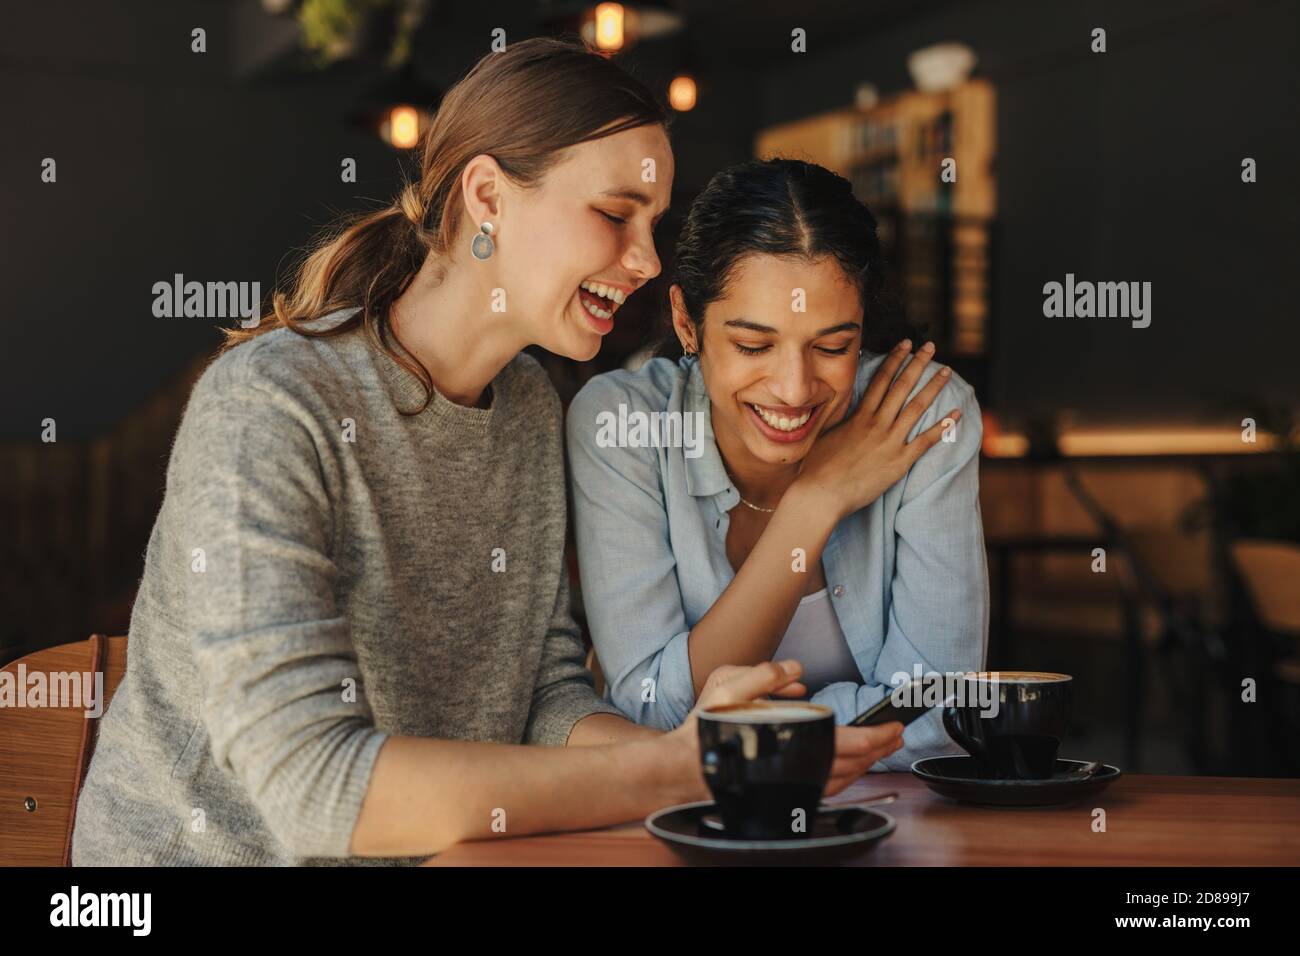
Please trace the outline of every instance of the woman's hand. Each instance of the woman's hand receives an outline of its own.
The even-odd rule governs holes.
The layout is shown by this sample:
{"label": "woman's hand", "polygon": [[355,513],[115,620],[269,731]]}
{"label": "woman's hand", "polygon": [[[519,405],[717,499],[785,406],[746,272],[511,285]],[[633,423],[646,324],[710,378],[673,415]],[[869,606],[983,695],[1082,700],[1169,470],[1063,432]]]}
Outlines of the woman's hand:
{"label": "woman's hand", "polygon": [[[857,408],[846,419],[820,436],[803,463],[795,485],[811,493],[811,497],[834,508],[836,520],[865,507],[906,474],[919,457],[940,441],[946,421],[940,421],[908,443],[907,436],[951,377],[948,368],[942,368],[910,402],[906,400],[934,353],[933,343],[927,343],[894,379],[912,349],[910,340],[905,340],[890,353],[872,378]],[[947,417],[955,422],[962,414],[955,408]]]}
{"label": "woman's hand", "polygon": [[688,719],[693,721],[698,710],[757,700],[770,695],[800,699],[807,694],[807,688],[798,680],[802,673],[802,665],[795,659],[749,666],[722,665],[711,672]]}
{"label": "woman's hand", "polygon": [[697,698],[696,703],[684,722],[665,736],[680,750],[689,750],[688,766],[692,768],[704,795],[697,799],[707,799],[709,795],[704,785],[699,762],[697,715],[701,709],[746,702],[771,695],[798,698],[807,695],[806,687],[798,680],[803,668],[796,660],[777,662],[767,662],[752,666],[723,665],[716,668],[710,673]]}
{"label": "woman's hand", "polygon": [[836,726],[836,755],[825,790],[823,795],[833,795],[843,790],[869,770],[872,765],[894,753],[903,746],[903,724],[896,721],[872,727]]}
{"label": "woman's hand", "polygon": [[[772,695],[780,697],[801,698],[806,695],[806,687],[798,681],[803,667],[796,661],[788,660],[751,666],[721,666],[712,671],[694,707],[683,724],[666,735],[678,747],[689,752],[682,765],[698,779],[698,789],[693,799],[711,799],[700,769],[698,742],[697,714],[702,709],[742,703]],[[836,753],[824,794],[831,795],[840,792],[878,761],[887,757],[902,746],[902,723],[892,722],[880,726],[864,728],[836,727]]]}

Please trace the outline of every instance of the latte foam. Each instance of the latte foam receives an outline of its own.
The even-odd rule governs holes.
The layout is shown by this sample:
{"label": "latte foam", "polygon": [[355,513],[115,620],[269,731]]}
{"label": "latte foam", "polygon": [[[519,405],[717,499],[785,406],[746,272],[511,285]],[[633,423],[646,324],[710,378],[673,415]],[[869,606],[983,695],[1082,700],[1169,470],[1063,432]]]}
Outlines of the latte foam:
{"label": "latte foam", "polygon": [[820,705],[783,703],[776,702],[770,703],[760,701],[708,709],[700,713],[700,718],[737,723],[782,723],[820,720],[832,716],[832,711]]}

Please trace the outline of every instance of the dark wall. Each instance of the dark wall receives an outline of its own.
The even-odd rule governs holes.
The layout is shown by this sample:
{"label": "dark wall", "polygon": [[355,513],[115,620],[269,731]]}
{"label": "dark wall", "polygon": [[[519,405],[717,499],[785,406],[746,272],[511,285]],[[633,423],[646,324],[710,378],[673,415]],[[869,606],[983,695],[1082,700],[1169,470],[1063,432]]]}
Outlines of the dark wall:
{"label": "dark wall", "polygon": [[[910,85],[904,62],[909,51],[940,40],[962,40],[979,53],[978,74],[990,77],[998,90],[998,217],[991,399],[996,408],[1014,417],[1070,408],[1089,416],[1136,420],[1214,412],[1224,422],[1250,415],[1262,399],[1300,404],[1300,379],[1295,364],[1300,338],[1294,303],[1297,254],[1297,77],[1300,5],[1288,2],[1041,3],[1029,2],[967,3],[822,53],[811,44],[806,57],[787,57],[764,80],[762,122],[780,122],[849,103],[857,81],[874,81],[885,94]],[[1118,319],[1050,319],[1043,317],[1043,282],[1062,281],[1068,271],[1079,279],[1152,282],[1152,325],[1139,330]],[[1106,28],[1108,53],[1090,53],[1091,30]],[[1258,161],[1259,182],[1241,183],[1242,158]]]}
{"label": "dark wall", "polygon": [[[851,29],[810,29],[808,54],[789,52],[789,28],[802,22],[802,8],[709,20],[710,5],[693,5],[689,37],[636,49],[630,62],[646,81],[662,85],[679,66],[690,66],[701,79],[701,105],[675,122],[677,216],[715,169],[748,157],[757,128],[847,104],[857,81],[872,80],[887,94],[909,86],[906,53],[941,39],[972,44],[997,88],[999,213],[991,398],[998,410],[1025,415],[1065,407],[1130,419],[1196,412],[1236,395],[1297,400],[1292,360],[1300,341],[1292,300],[1297,208],[1297,5],[1289,2],[1201,2],[1093,3],[1086,14],[1039,2],[923,4],[916,16],[874,17],[867,3]],[[56,418],[61,441],[101,434],[219,340],[208,320],[152,317],[152,284],[179,272],[194,280],[260,280],[265,294],[331,213],[389,199],[397,180],[398,159],[372,136],[344,121],[361,83],[355,74],[263,77],[247,63],[264,54],[268,26],[255,1],[104,4],[82,1],[9,7],[0,36],[0,110],[7,138],[0,156],[0,216],[6,235],[0,267],[8,314],[0,327],[0,440],[36,440],[43,417]],[[432,83],[449,84],[484,50],[493,25],[521,38],[540,29],[535,3],[434,6],[440,18],[422,37],[422,68]],[[1154,282],[1152,327],[1134,330],[1120,320],[1043,318],[1041,285],[1068,272],[1087,279]],[[207,26],[209,53],[189,53],[189,29]],[[341,183],[338,165],[345,155],[358,159],[359,183]],[[1109,53],[1088,52],[1090,29],[1108,29]],[[1260,182],[1240,183],[1241,157],[1258,159]],[[58,160],[58,184],[38,181],[44,156]]]}
{"label": "dark wall", "polygon": [[[101,433],[220,340],[209,319],[153,317],[153,284],[178,272],[198,281],[258,281],[269,292],[281,260],[336,208],[357,208],[360,196],[388,197],[397,167],[393,155],[372,137],[341,122],[339,107],[350,91],[331,79],[257,87],[234,82],[230,75],[232,30],[224,3],[151,4],[148,18],[131,18],[109,5],[81,3],[69,6],[6,8],[0,105],[5,127],[0,205],[5,231],[0,284],[6,291],[5,321],[0,324],[0,439],[35,440],[43,417],[56,418],[60,442]],[[208,28],[208,54],[189,53],[189,31],[194,25]],[[338,171],[344,155],[358,159],[358,184],[343,184]],[[57,183],[40,182],[42,158],[57,160]]]}
{"label": "dark wall", "polygon": [[[5,232],[0,281],[7,294],[5,322],[0,323],[0,441],[38,441],[44,417],[57,420],[59,441],[99,436],[221,340],[211,320],[153,317],[153,284],[179,274],[200,281],[260,281],[264,296],[287,272],[294,256],[334,214],[389,200],[399,182],[399,158],[372,134],[348,123],[347,116],[379,71],[362,69],[300,74],[276,67],[272,38],[284,23],[266,18],[255,0],[100,3],[94,0],[6,8],[0,38],[0,104],[7,142],[0,154],[0,216]],[[708,94],[700,110],[677,121],[678,186],[682,207],[715,169],[749,155],[757,107],[752,76],[724,52],[711,60]],[[503,26],[511,40],[543,32],[536,3],[435,6],[417,47],[421,75],[432,86],[445,89],[487,51],[492,27]],[[629,58],[638,76],[663,88],[678,64],[678,45],[644,45]],[[208,53],[190,53],[190,29],[207,28]],[[358,160],[358,183],[340,182],[342,158]],[[57,183],[39,181],[44,157],[57,160]],[[650,308],[636,334],[649,334]]]}

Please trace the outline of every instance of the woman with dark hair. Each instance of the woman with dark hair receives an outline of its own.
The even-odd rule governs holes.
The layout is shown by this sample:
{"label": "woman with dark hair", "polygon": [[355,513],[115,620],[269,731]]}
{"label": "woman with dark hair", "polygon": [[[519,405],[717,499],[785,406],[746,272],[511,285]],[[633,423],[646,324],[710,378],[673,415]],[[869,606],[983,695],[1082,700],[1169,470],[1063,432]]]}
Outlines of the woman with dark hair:
{"label": "woman with dark hair", "polygon": [[[660,271],[651,229],[668,204],[674,166],[661,109],[649,93],[613,63],[578,44],[529,39],[487,56],[445,98],[424,142],[421,175],[389,207],[346,224],[315,248],[257,329],[237,333],[195,386],[175,443],[132,617],[128,668],[106,715],[77,809],[72,862],[95,865],[414,862],[458,840],[610,824],[706,795],[693,726],[668,735],[635,726],[595,696],[571,614],[562,553],[566,522],[560,402],[537,363],[520,351],[531,343],[578,360],[595,356],[621,302]],[[799,691],[798,666],[719,670],[703,698],[713,704]],[[844,735],[833,791],[862,771],[884,736]]]}
{"label": "woman with dark hair", "polygon": [[[671,302],[673,328],[686,356],[595,377],[571,404],[567,424],[582,591],[591,634],[614,704],[641,724],[671,729],[687,718],[714,667],[799,659],[811,699],[832,707],[841,725],[883,698],[903,677],[977,670],[983,665],[987,636],[987,572],[978,497],[979,411],[971,387],[933,361],[932,343],[915,351],[886,305],[875,220],[844,179],[816,165],[788,160],[744,163],[717,174],[694,201],[680,237]],[[920,756],[956,751],[933,712],[908,727],[904,746],[881,766],[902,770]]]}

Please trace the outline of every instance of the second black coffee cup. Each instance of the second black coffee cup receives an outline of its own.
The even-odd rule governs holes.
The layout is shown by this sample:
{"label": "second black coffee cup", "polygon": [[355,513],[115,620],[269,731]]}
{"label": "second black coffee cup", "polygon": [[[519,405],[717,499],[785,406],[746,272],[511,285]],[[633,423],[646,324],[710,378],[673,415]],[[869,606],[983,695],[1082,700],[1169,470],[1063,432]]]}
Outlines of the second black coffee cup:
{"label": "second black coffee cup", "polygon": [[972,757],[979,777],[983,779],[1016,780],[1046,779],[1052,776],[1061,743],[1069,728],[1073,680],[1071,676],[1057,673],[1009,671],[1005,672],[983,672],[965,675],[957,698],[948,702],[943,711],[943,721],[948,734]]}

